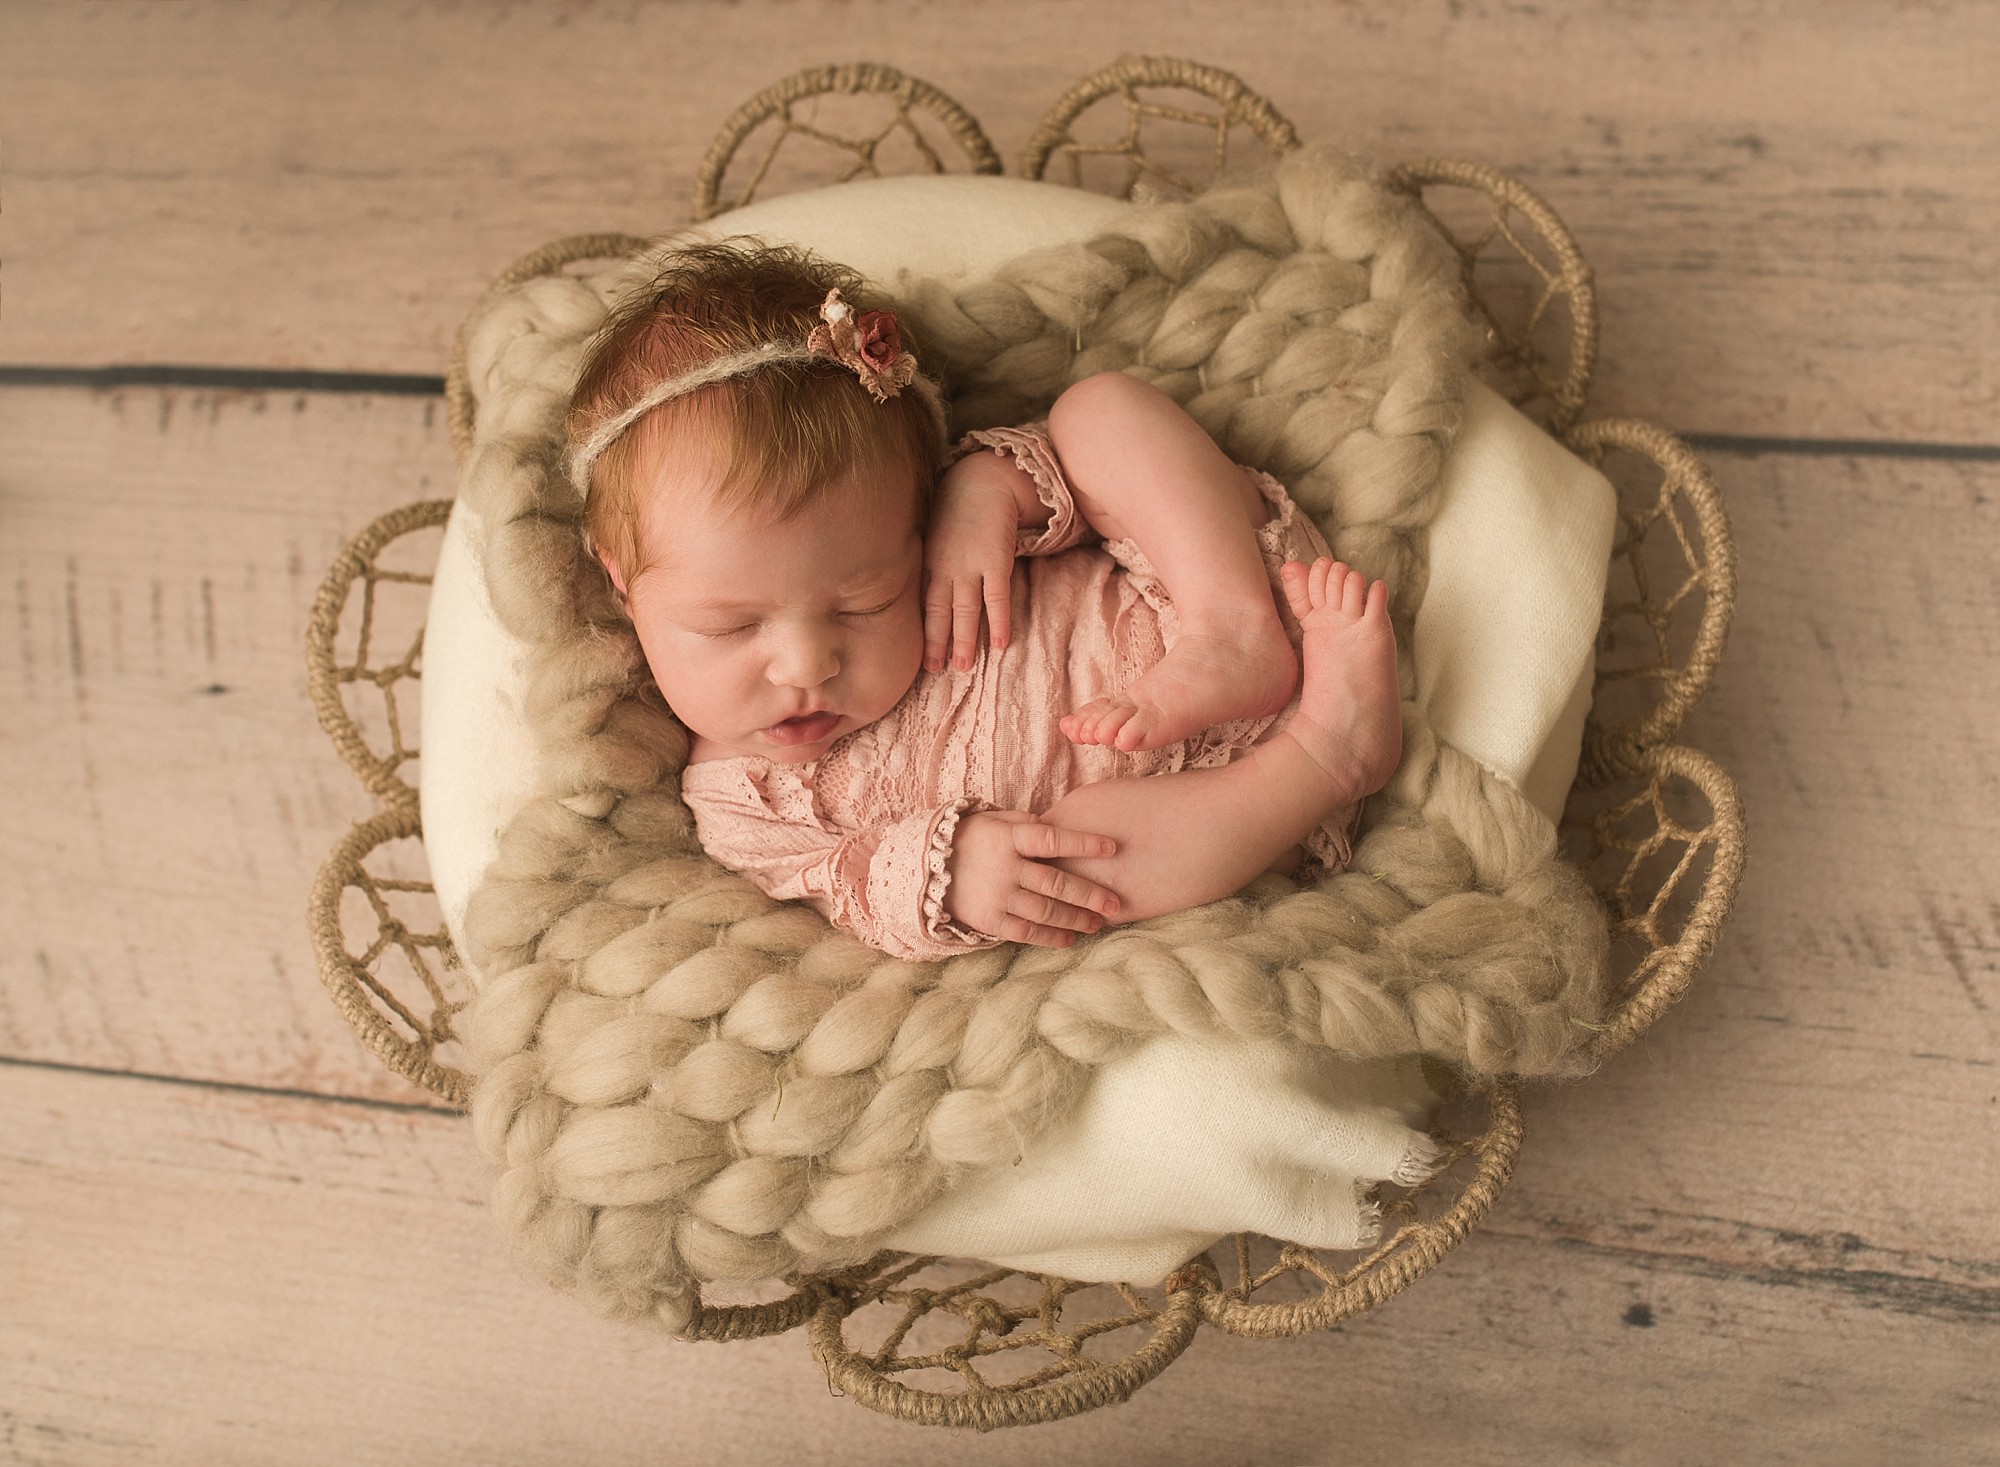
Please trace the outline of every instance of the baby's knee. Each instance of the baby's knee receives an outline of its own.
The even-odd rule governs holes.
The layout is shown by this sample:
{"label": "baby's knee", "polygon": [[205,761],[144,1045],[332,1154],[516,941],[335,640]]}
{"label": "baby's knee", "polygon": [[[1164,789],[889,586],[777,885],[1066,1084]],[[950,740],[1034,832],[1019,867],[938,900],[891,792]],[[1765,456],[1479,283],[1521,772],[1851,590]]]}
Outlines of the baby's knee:
{"label": "baby's knee", "polygon": [[1051,407],[1048,420],[1049,432],[1059,455],[1064,454],[1066,440],[1073,448],[1086,439],[1094,440],[1141,428],[1164,411],[1178,411],[1171,399],[1150,384],[1120,371],[1105,371],[1067,387]]}

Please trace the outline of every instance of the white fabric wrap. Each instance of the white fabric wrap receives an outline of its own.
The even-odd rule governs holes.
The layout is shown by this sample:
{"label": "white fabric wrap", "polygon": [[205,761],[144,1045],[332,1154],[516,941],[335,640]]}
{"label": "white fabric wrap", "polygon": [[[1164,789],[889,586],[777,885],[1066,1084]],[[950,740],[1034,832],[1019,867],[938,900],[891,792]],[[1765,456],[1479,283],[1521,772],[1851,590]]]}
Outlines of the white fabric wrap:
{"label": "white fabric wrap", "polygon": [[[1220,1237],[1242,1230],[1327,1248],[1365,1241],[1372,1183],[1414,1173],[1430,1153],[1418,1129],[1431,1097],[1416,1063],[1354,1063],[1281,1040],[1217,1044],[1166,1034],[1099,1068],[1074,1113],[1047,1131],[1020,1165],[954,1190],[892,1234],[891,1247],[969,1257],[1076,1278],[1151,1283]],[[1469,387],[1464,424],[1442,471],[1441,506],[1430,528],[1430,577],[1411,649],[1419,696],[1437,734],[1516,787],[1555,821],[1577,766],[1615,511],[1612,487],[1488,388]],[[523,714],[525,649],[497,621],[471,547],[481,542],[461,501],[445,533],[427,621],[422,690],[422,815],[430,868],[447,923],[462,951],[465,905],[496,851],[500,831],[539,790],[534,743]],[[922,278],[963,286],[1033,248],[1092,236],[1128,205],[1073,189],[999,178],[917,177],[866,181],[753,205],[689,231],[690,238],[748,234],[808,246],[895,292]]]}

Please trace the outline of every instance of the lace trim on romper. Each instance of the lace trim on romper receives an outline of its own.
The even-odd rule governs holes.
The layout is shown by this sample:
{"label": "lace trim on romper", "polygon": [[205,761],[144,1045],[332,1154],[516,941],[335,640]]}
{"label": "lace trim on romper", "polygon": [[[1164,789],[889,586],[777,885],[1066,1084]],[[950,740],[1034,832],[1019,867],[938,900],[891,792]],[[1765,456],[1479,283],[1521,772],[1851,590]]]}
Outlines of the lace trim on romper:
{"label": "lace trim on romper", "polygon": [[[808,901],[832,921],[893,956],[929,961],[992,945],[1000,941],[955,922],[943,908],[953,838],[961,816],[987,807],[975,798],[950,799],[871,826],[846,826],[827,818],[826,758],[807,764],[780,764],[753,755],[690,764],[683,775],[683,795],[695,815],[701,843],[720,861],[747,876],[775,898]],[[841,778],[835,769],[833,804],[842,804]]]}
{"label": "lace trim on romper", "polygon": [[943,907],[950,880],[948,865],[953,849],[956,828],[963,815],[985,808],[979,801],[964,799],[942,808],[930,829],[921,870],[923,875],[920,920],[925,935],[940,944],[967,949],[994,945],[1000,940],[956,922]]}

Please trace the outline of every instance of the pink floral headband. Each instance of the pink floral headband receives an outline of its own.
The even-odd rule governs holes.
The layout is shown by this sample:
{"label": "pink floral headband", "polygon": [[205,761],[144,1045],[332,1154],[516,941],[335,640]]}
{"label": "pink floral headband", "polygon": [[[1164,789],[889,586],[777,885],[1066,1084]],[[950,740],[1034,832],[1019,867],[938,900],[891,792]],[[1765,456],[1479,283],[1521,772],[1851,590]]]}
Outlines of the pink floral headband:
{"label": "pink floral headband", "polygon": [[820,321],[802,342],[771,342],[720,357],[683,375],[656,384],[629,407],[599,425],[570,455],[567,472],[580,495],[588,497],[591,468],[602,453],[637,421],[660,404],[709,385],[748,375],[768,365],[828,359],[850,369],[877,402],[885,402],[911,388],[930,411],[941,441],[945,430],[945,410],[937,385],[919,371],[914,356],[903,348],[895,313],[877,309],[857,314],[836,288],[830,290],[820,309]]}

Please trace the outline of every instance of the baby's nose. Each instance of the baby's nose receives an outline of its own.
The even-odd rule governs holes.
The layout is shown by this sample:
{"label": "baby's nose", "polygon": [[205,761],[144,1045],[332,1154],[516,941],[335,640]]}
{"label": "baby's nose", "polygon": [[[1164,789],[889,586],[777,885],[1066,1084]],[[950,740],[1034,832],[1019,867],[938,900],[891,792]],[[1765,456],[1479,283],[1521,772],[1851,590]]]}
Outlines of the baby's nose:
{"label": "baby's nose", "polygon": [[782,639],[770,665],[770,677],[773,682],[785,686],[804,688],[818,687],[839,673],[841,663],[838,646],[835,638],[813,631],[801,630]]}

